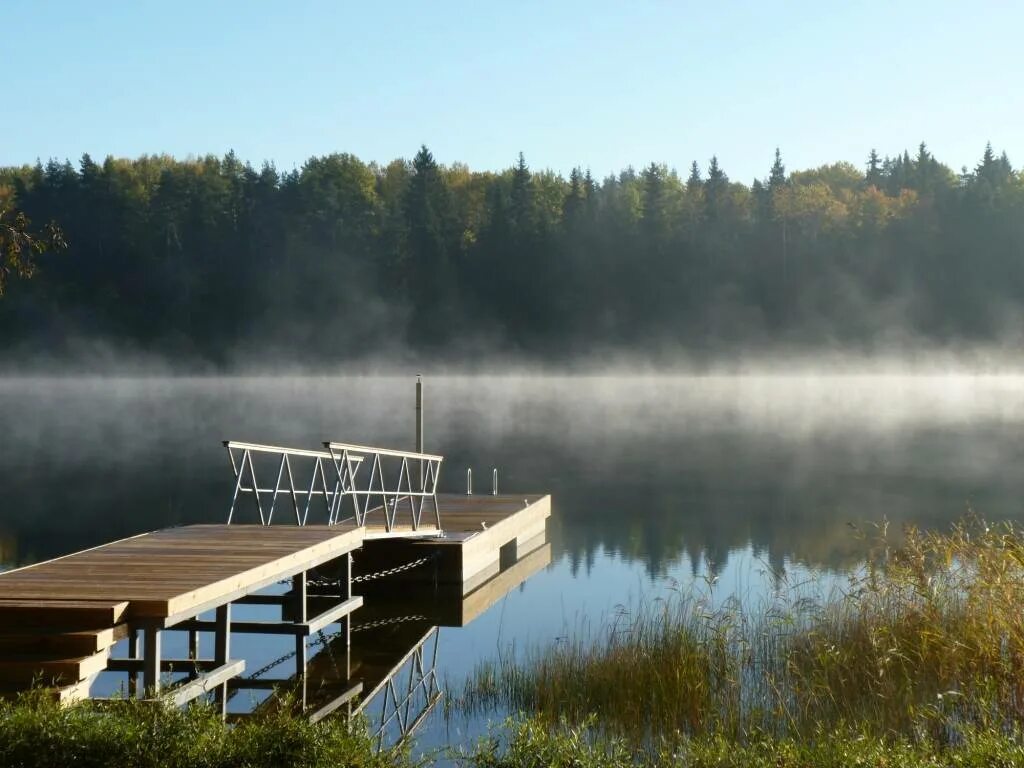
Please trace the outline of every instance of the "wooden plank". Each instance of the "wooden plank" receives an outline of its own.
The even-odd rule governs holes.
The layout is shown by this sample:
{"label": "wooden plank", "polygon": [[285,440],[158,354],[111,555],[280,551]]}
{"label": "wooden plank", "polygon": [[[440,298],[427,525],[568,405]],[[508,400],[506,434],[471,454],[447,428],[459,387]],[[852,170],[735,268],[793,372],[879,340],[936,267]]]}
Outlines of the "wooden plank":
{"label": "wooden plank", "polygon": [[126,623],[115,626],[102,629],[67,631],[51,631],[46,628],[15,627],[0,629],[0,653],[7,654],[32,653],[62,654],[69,657],[89,655],[109,648],[129,634]]}
{"label": "wooden plank", "polygon": [[47,684],[52,682],[71,683],[82,680],[105,669],[108,661],[108,651],[103,651],[92,655],[78,658],[55,659],[40,655],[22,655],[0,657],[0,681],[27,684],[39,680]]}
{"label": "wooden plank", "polygon": [[128,602],[103,600],[89,601],[81,600],[9,598],[0,600],[0,626],[32,627],[95,627],[114,626],[124,619],[128,606]]}
{"label": "wooden plank", "polygon": [[362,694],[363,688],[362,682],[357,682],[339,695],[326,704],[315,710],[308,715],[309,722],[315,724],[334,712],[342,706],[353,700]]}
{"label": "wooden plank", "polygon": [[160,699],[171,701],[172,706],[178,707],[183,706],[194,699],[207,693],[222,685],[229,680],[242,674],[245,669],[245,660],[235,660],[224,664],[201,676],[194,680],[172,689],[165,693]]}

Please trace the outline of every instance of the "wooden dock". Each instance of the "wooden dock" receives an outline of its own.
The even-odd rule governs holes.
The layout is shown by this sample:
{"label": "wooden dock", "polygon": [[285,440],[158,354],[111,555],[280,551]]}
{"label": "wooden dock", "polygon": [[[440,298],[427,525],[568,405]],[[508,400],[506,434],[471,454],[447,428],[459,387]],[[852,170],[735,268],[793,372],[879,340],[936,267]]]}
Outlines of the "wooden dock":
{"label": "wooden dock", "polygon": [[[306,574],[321,565],[347,563],[351,552],[362,544],[364,529],[345,525],[288,527],[197,525],[149,533],[0,574],[0,642],[20,651],[0,659],[0,683],[27,683],[38,676],[72,694],[104,668],[143,674],[145,688],[151,695],[160,691],[163,672],[191,668],[199,673],[173,697],[179,704],[221,685],[244,670],[244,661],[230,659],[230,632],[283,632],[295,635],[297,644],[305,637],[331,623],[343,620],[363,602],[350,594],[348,578],[339,586],[338,599],[313,618],[307,613]],[[293,593],[281,597],[265,596],[258,602],[293,603],[289,619],[265,623],[231,622],[230,606],[283,579],[292,579]],[[161,653],[161,633],[178,627],[190,632],[191,659],[163,660]],[[214,635],[214,657],[198,659],[198,633],[210,630]],[[130,635],[128,659],[110,659],[110,650],[117,638]],[[202,623],[198,617],[208,611],[216,612],[216,619]],[[139,633],[145,637],[144,650],[139,644]]]}
{"label": "wooden dock", "polygon": [[[232,632],[294,635],[297,679],[302,679],[306,667],[307,639],[332,624],[339,625],[342,645],[347,647],[352,614],[368,595],[421,594],[419,613],[433,618],[432,624],[465,623],[529,573],[550,561],[550,547],[545,547],[546,521],[552,511],[549,495],[438,495],[437,504],[444,527],[395,525],[378,539],[372,509],[363,527],[345,520],[333,525],[196,525],[148,533],[0,574],[0,693],[21,689],[34,681],[53,686],[63,701],[83,697],[101,671],[129,673],[129,693],[136,696],[141,675],[144,695],[165,695],[178,705],[212,691],[225,706],[230,685],[241,686],[245,662],[231,657]],[[232,604],[278,605],[281,617],[270,621],[240,621],[232,618]],[[188,632],[188,658],[163,658],[161,636],[166,631]],[[438,609],[438,587],[457,601],[460,608]],[[200,657],[200,633],[213,635],[212,652]],[[113,657],[113,648],[127,638],[127,656]],[[480,589],[490,579],[493,589]]]}

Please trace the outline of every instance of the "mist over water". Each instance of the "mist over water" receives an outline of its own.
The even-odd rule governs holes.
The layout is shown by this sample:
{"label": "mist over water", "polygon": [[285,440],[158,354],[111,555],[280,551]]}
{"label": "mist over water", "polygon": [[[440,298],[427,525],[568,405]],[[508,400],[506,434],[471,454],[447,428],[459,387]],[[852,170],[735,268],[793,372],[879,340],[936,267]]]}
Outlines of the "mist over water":
{"label": "mist over water", "polygon": [[[684,552],[722,562],[731,550],[749,545],[766,551],[777,563],[789,557],[830,568],[847,564],[846,523],[882,519],[938,524],[964,514],[969,504],[982,515],[1005,518],[1020,513],[1018,468],[1024,449],[1024,378],[1013,374],[870,375],[446,375],[426,378],[426,448],[446,455],[441,489],[463,491],[467,466],[489,487],[491,467],[499,467],[501,491],[553,492],[556,512],[551,530],[561,551],[584,560],[598,547],[622,553],[657,574]],[[5,475],[1,521],[8,561],[28,562],[159,526],[224,520],[232,486],[223,438],[309,447],[328,439],[402,447],[413,446],[413,380],[411,376],[12,378],[0,380],[0,462]]]}

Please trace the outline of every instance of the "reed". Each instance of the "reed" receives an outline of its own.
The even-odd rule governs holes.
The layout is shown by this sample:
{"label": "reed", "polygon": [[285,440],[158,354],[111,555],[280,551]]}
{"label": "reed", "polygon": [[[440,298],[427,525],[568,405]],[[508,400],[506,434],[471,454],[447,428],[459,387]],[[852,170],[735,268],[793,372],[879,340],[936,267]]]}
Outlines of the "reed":
{"label": "reed", "polygon": [[681,766],[696,768],[1013,768],[1024,765],[1024,750],[1019,733],[969,729],[957,745],[941,745],[900,736],[872,737],[848,728],[817,732],[813,738],[776,737],[755,732],[743,744],[721,736],[709,735],[680,739],[653,749],[641,749],[623,738],[596,736],[590,728],[560,723],[553,727],[537,718],[522,718],[510,721],[471,750],[456,750],[453,761],[466,768],[603,768]]}
{"label": "reed", "polygon": [[601,731],[647,745],[664,739],[720,737],[743,743],[755,734],[810,739],[824,730],[851,728],[874,737],[895,735],[953,745],[971,729],[1008,730],[1024,723],[1024,535],[1010,524],[990,525],[972,517],[941,534],[909,528],[894,537],[883,525],[870,542],[870,556],[845,585],[813,599],[797,588],[785,589],[755,604],[734,599],[713,610],[703,590],[680,590],[668,599],[644,604],[606,624],[595,637],[582,636],[522,654],[510,653],[480,667],[450,705],[465,712],[500,707],[534,714],[553,725],[560,716],[577,725],[595,717]]}

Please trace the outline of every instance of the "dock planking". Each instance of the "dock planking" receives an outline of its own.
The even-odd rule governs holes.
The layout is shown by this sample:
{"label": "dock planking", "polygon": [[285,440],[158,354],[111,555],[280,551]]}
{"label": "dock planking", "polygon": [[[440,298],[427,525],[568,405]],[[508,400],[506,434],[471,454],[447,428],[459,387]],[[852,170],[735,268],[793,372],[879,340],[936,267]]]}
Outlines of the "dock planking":
{"label": "dock planking", "polygon": [[[90,602],[110,605],[112,624],[124,619],[163,618],[199,611],[309,569],[358,548],[362,541],[364,530],[352,525],[319,526],[195,525],[149,533],[0,574],[0,620],[47,613],[57,621],[70,617],[68,612],[88,612]],[[115,605],[127,604],[124,616],[117,615]]]}

